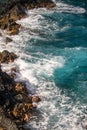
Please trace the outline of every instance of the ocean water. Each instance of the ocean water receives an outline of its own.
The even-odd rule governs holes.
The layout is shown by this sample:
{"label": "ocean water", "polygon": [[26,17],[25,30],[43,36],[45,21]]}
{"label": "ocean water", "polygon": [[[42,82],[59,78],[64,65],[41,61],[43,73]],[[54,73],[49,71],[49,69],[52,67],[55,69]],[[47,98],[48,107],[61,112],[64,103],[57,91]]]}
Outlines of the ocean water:
{"label": "ocean water", "polygon": [[20,32],[18,35],[12,36],[13,42],[9,43],[10,44],[5,45],[4,40],[5,42],[5,36],[3,32],[3,38],[0,39],[0,50],[7,49],[16,53],[19,57],[15,62],[7,65],[3,64],[1,67],[9,73],[10,67],[15,66],[19,68],[20,72],[17,76],[16,80],[26,80],[28,83],[27,87],[32,86],[31,92],[37,91],[35,92],[41,97],[42,101],[38,105],[37,109],[38,113],[35,117],[31,118],[27,127],[33,126],[31,130],[85,130],[85,126],[87,123],[87,8],[87,4],[86,0],[81,0],[77,1],[73,0],[72,1],[66,0],[55,0],[56,6],[55,8],[49,10],[44,8],[30,10],[27,12],[28,16],[27,18],[16,21],[23,26],[22,31],[20,28]]}

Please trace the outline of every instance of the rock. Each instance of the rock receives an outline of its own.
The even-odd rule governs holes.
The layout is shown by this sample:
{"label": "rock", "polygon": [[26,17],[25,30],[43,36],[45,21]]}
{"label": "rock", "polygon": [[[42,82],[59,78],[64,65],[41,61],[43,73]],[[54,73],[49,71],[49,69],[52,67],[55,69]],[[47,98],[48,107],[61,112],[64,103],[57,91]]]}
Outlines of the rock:
{"label": "rock", "polygon": [[7,34],[10,35],[14,35],[18,34],[19,30],[19,28],[15,28],[10,30],[9,28],[10,31],[7,31]]}
{"label": "rock", "polygon": [[7,14],[9,14],[9,18],[14,20],[15,21],[26,16],[26,13],[24,7],[20,4],[16,4],[10,11],[9,9],[9,13]]}
{"label": "rock", "polygon": [[12,52],[7,52],[9,51],[5,50],[1,52],[0,53],[0,62],[2,63],[6,63],[13,62],[17,57],[17,55],[16,54]]}
{"label": "rock", "polygon": [[50,0],[21,0],[20,3],[28,9],[30,9],[42,7],[51,8],[56,6],[55,3]]}
{"label": "rock", "polygon": [[[32,114],[28,112],[31,112],[30,110],[33,110],[34,107],[33,107],[33,105],[29,103],[17,103],[14,108],[12,112],[13,116],[21,121],[24,121],[25,120],[25,115],[27,115],[27,118],[29,114]],[[28,119],[28,118],[27,119]]]}
{"label": "rock", "polygon": [[32,98],[32,102],[36,102],[37,103],[41,101],[41,99],[37,96],[33,96]]}
{"label": "rock", "polygon": [[8,37],[6,37],[6,44],[13,41],[12,40],[12,39]]}
{"label": "rock", "polygon": [[22,83],[18,82],[19,83],[16,83],[15,89],[17,92],[24,93],[25,91],[24,85]]}
{"label": "rock", "polygon": [[[7,122],[8,122],[8,120],[14,123],[10,124],[10,123],[6,123],[6,125],[0,123],[1,124],[0,127],[2,128],[6,128],[6,130],[23,130],[24,129],[23,126],[24,123],[28,122],[32,115],[33,115],[34,111],[37,107],[37,105],[33,103],[33,101],[35,102],[39,102],[40,100],[41,99],[37,96],[29,96],[27,91],[26,90],[26,85],[24,83],[20,82],[18,82],[16,83],[13,78],[6,73],[2,71],[1,66],[0,67],[0,106],[2,106],[4,112],[9,119],[3,119]],[[4,53],[4,55],[9,55],[9,53],[10,52],[6,51],[2,53]],[[0,121],[2,122],[4,121],[1,121],[1,114],[0,117]],[[16,124],[18,128],[16,129]],[[14,68],[13,71],[15,71]],[[20,127],[21,125],[21,129]]]}
{"label": "rock", "polygon": [[[17,24],[15,21],[19,19],[23,18],[27,16],[25,8],[30,9],[41,7],[51,8],[56,6],[55,3],[50,0],[14,0],[16,1],[12,0],[8,0],[7,2],[5,1],[6,4],[4,4],[4,8],[2,7],[3,5],[3,1],[1,5],[0,5],[2,9],[1,10],[3,11],[0,11],[1,16],[0,19],[0,27],[3,31],[4,29],[8,35],[15,35],[19,33],[19,27],[20,29],[21,25]],[[10,39],[5,40],[8,41],[5,43],[9,43],[7,42],[10,41]]]}

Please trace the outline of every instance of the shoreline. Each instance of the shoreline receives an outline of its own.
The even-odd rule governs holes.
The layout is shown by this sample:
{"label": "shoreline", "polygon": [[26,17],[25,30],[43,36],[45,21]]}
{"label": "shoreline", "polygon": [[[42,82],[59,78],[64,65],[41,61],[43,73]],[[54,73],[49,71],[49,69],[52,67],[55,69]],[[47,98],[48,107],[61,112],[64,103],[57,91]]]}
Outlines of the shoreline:
{"label": "shoreline", "polygon": [[[19,81],[15,81],[16,73],[21,73],[14,67],[15,68],[11,68],[11,72],[9,76],[6,72],[3,72],[1,68],[2,64],[0,67],[0,76],[1,80],[0,83],[1,87],[0,92],[0,96],[1,100],[0,107],[2,111],[2,112],[0,111],[1,112],[3,116],[0,115],[1,119],[4,115],[4,119],[5,119],[7,123],[8,120],[12,122],[9,126],[3,125],[4,124],[4,120],[0,120],[0,129],[2,130],[7,129],[5,130],[10,130],[10,128],[14,130],[28,130],[22,125],[26,124],[33,115],[36,108],[37,108],[37,103],[42,100],[36,95],[32,95],[32,93],[27,90],[27,87],[25,81],[21,82]],[[47,3],[44,3],[44,2],[37,5],[36,3],[36,6],[33,2],[31,5],[28,5],[27,0],[25,1],[25,4],[23,2],[24,2],[23,0],[22,1],[21,5],[20,3],[18,6],[16,2],[14,6],[13,5],[10,11],[6,11],[8,12],[1,18],[0,19],[0,27],[4,32],[6,36],[6,41],[5,39],[6,44],[10,44],[8,43],[13,41],[11,40],[13,39],[9,38],[9,35],[13,35],[18,34],[19,30],[21,27],[22,26],[16,23],[17,20],[22,18],[27,17],[27,15],[25,9],[32,9],[42,7],[51,8],[55,6],[55,4],[51,1]],[[6,64],[12,63],[17,57],[17,55],[12,52],[10,52],[6,50],[0,52],[0,60],[1,64],[5,63]],[[17,15],[17,13],[18,13],[17,11],[22,12]],[[2,101],[3,99],[3,103],[2,105]],[[0,35],[2,36],[1,32]],[[24,4],[24,6],[23,8],[23,4]],[[30,128],[27,129],[30,130]],[[5,98],[2,97],[4,96]]]}

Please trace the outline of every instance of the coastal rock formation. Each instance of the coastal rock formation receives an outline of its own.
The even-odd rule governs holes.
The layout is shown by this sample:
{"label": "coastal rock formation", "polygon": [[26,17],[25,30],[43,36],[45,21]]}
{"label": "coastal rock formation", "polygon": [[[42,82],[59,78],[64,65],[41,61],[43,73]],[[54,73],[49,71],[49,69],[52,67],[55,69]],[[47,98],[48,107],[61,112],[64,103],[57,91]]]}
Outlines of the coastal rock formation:
{"label": "coastal rock formation", "polygon": [[0,3],[2,4],[0,5],[2,11],[0,13],[1,14],[0,21],[0,27],[2,30],[6,30],[7,32],[7,34],[12,35],[14,35],[18,33],[19,31],[20,25],[15,22],[17,20],[23,18],[27,16],[26,11],[26,9],[31,9],[41,7],[51,8],[56,6],[55,5],[51,0],[14,0],[16,1],[12,0],[5,0],[5,6],[4,8],[2,7],[1,6],[3,3],[4,2]]}
{"label": "coastal rock formation", "polygon": [[0,62],[2,63],[6,63],[13,62],[17,57],[17,55],[12,52],[7,52],[9,51],[5,50],[1,52],[0,53]]}
{"label": "coastal rock formation", "polygon": [[18,130],[17,126],[16,125],[13,121],[6,117],[2,107],[0,105],[0,130]]}
{"label": "coastal rock formation", "polygon": [[[12,35],[17,34],[19,31],[20,25],[15,22],[14,19],[10,19],[6,17],[8,16],[1,18],[0,21],[0,27],[2,30],[6,30],[7,32],[7,34]],[[16,18],[15,17],[15,19],[16,19]]]}
{"label": "coastal rock formation", "polygon": [[[3,72],[0,64],[0,130],[26,130],[23,126],[24,123],[28,122],[31,117],[32,115],[33,117],[34,112],[37,107],[37,103],[41,101],[40,97],[39,97],[36,95],[32,95],[31,92],[28,92],[26,86],[27,85],[23,82],[15,82],[14,77],[16,72],[16,69],[14,68],[11,69],[11,74],[9,75],[5,72]],[[16,21],[27,16],[26,11],[26,9],[31,9],[41,7],[51,8],[55,6],[55,4],[50,0],[2,0],[4,1],[0,1],[0,29],[2,29],[6,34],[10,35],[14,35],[18,33],[21,26],[22,25],[17,24]],[[0,53],[0,63],[4,63],[8,64],[10,62],[14,62],[14,61],[17,57],[17,55],[15,53],[5,50],[1,52]],[[13,41],[8,37],[6,37],[6,43]],[[1,32],[0,35],[1,36],[2,36]],[[14,71],[15,73],[13,73]]]}
{"label": "coastal rock formation", "polygon": [[[36,109],[37,106],[32,103],[35,102],[39,102],[41,99],[37,96],[29,96],[28,92],[27,91],[25,83],[19,82],[15,82],[13,78],[6,73],[4,71],[3,73],[0,67],[0,105],[3,110],[3,115],[6,121],[7,120],[11,120],[11,123],[12,121],[14,125],[13,126],[15,127],[14,130],[18,129],[23,129],[23,128],[22,124],[28,122],[30,118],[33,114],[35,109]],[[13,130],[13,129],[14,128],[10,129],[11,125],[8,126],[8,129],[7,127],[3,125],[4,120],[1,120],[2,119],[1,115],[2,111],[0,110],[0,127],[4,128],[2,129],[6,128],[6,130]],[[6,113],[6,118],[5,116]]]}
{"label": "coastal rock formation", "polygon": [[16,6],[18,16],[19,15],[24,14],[24,7],[34,8],[39,7],[45,7],[50,8],[55,7],[55,3],[53,2],[51,1],[53,0],[2,0],[4,1],[0,1],[0,13],[1,17],[5,14],[7,13]]}

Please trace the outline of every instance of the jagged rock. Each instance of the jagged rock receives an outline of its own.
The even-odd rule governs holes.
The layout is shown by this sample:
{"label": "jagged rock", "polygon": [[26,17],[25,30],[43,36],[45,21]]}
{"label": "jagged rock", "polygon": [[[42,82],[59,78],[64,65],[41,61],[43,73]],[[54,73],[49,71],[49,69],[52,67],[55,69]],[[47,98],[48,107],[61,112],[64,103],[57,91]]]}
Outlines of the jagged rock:
{"label": "jagged rock", "polygon": [[10,1],[5,2],[6,4],[4,8],[1,9],[4,11],[1,11],[1,15],[2,13],[0,20],[0,28],[4,30],[7,30],[7,34],[10,35],[14,35],[18,33],[19,31],[20,25],[15,22],[15,21],[24,17],[26,17],[26,13],[25,8],[30,9],[41,7],[51,8],[55,6],[55,3],[50,0],[14,0],[16,1],[12,0],[8,0]]}
{"label": "jagged rock", "polygon": [[26,103],[28,104],[24,103],[17,103],[14,108],[12,112],[13,116],[19,120],[21,122],[25,121],[26,123],[29,119],[29,117],[31,113],[29,113],[31,109],[32,110],[34,108],[32,104]]}
{"label": "jagged rock", "polygon": [[12,40],[12,39],[8,37],[6,37],[6,44],[13,41]]}
{"label": "jagged rock", "polygon": [[[29,96],[27,91],[26,90],[26,85],[24,83],[20,82],[18,82],[16,83],[13,78],[6,73],[2,71],[1,66],[0,67],[0,106],[2,106],[3,110],[7,117],[11,118],[5,121],[7,121],[11,119],[12,122],[16,122],[12,125],[12,124],[6,127],[0,123],[0,127],[2,128],[6,128],[6,130],[17,130],[16,127],[17,124],[18,130],[22,130],[24,129],[22,125],[24,122],[28,122],[28,121],[33,114],[35,109],[37,108],[36,104],[33,104],[33,101],[36,102],[40,101],[40,98],[37,96]],[[8,52],[5,52],[5,54],[7,53],[8,55]],[[1,114],[0,116],[0,121],[1,119]],[[1,122],[3,122],[2,120]],[[20,127],[21,125],[21,129]]]}
{"label": "jagged rock", "polygon": [[25,93],[25,87],[23,83],[17,82],[19,83],[16,83],[15,89],[16,91],[21,93]]}
{"label": "jagged rock", "polygon": [[2,63],[6,63],[13,62],[17,57],[17,55],[16,54],[12,52],[7,52],[9,51],[5,50],[1,52],[0,53],[0,62]]}
{"label": "jagged rock", "polygon": [[0,107],[0,130],[18,130],[18,129],[15,123],[11,120],[6,117],[2,107]]}
{"label": "jagged rock", "polygon": [[26,14],[25,10],[23,6],[19,4],[16,4],[10,11],[9,9],[9,13],[7,14],[9,14],[9,18],[14,20],[14,21],[24,17],[26,16]]}
{"label": "jagged rock", "polygon": [[55,7],[55,3],[50,0],[22,0],[19,2],[23,5],[28,9],[30,9],[42,7],[50,8]]}
{"label": "jagged rock", "polygon": [[20,29],[12,29],[12,30],[7,32],[8,35],[14,35],[18,34],[19,30]]}
{"label": "jagged rock", "polygon": [[32,102],[36,102],[36,103],[41,101],[42,100],[38,97],[40,96],[33,96],[32,98]]}

